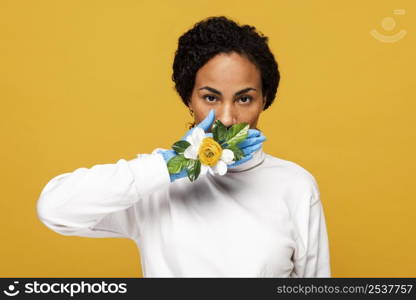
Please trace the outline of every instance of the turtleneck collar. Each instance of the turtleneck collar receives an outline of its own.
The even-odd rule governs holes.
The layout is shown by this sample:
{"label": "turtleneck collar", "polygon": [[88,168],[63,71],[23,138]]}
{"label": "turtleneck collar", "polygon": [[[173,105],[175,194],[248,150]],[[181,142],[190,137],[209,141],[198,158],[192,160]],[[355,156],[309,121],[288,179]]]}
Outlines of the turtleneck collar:
{"label": "turtleneck collar", "polygon": [[232,172],[230,173],[238,172],[247,171],[245,170],[251,169],[259,165],[264,161],[265,157],[265,152],[264,154],[263,149],[262,147],[256,151],[252,154],[253,156],[251,159],[235,167],[231,168],[228,169],[227,172]]}

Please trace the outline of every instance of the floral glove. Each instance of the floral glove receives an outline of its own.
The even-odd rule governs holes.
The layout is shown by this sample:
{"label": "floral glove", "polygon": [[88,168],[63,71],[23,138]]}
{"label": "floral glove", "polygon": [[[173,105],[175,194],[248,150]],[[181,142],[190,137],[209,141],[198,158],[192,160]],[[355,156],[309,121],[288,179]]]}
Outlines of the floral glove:
{"label": "floral glove", "polygon": [[226,174],[228,168],[233,168],[251,159],[252,153],[261,148],[262,143],[265,139],[261,132],[255,129],[249,129],[249,124],[245,123],[234,124],[229,130],[217,119],[212,126],[212,133],[207,133],[215,118],[215,113],[212,109],[206,118],[194,128],[190,129],[181,140],[173,144],[173,150],[160,151],[167,163],[171,181],[187,176],[192,181],[196,180],[201,173],[204,175],[208,172],[213,175],[217,174],[222,175]]}

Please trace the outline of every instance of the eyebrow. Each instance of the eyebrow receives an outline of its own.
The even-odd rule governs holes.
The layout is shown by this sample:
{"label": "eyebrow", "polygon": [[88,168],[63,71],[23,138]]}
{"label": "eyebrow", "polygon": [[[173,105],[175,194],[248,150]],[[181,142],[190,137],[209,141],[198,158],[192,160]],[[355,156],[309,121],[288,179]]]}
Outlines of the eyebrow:
{"label": "eyebrow", "polygon": [[[205,86],[199,89],[200,90],[205,89],[211,91],[213,93],[220,95],[222,95],[223,94],[219,91],[213,88],[208,86]],[[234,95],[237,96],[251,90],[257,91],[255,90],[257,89],[250,87],[243,89],[235,93]]]}

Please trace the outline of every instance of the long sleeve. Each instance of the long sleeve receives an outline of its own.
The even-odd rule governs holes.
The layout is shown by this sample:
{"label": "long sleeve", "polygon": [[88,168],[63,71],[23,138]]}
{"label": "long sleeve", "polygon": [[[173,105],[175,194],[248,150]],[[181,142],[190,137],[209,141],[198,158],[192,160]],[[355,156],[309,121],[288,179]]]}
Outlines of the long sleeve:
{"label": "long sleeve", "polygon": [[95,165],[90,168],[79,168],[72,172],[59,175],[50,180],[43,189],[37,202],[37,214],[42,223],[52,230],[63,235],[68,235],[90,237],[120,237],[133,238],[139,234],[136,212],[133,205],[150,194],[170,184],[170,179],[166,164],[161,154],[156,153],[157,149],[150,154],[140,154],[135,158],[128,161],[122,158],[113,164],[101,164]]}
{"label": "long sleeve", "polygon": [[326,223],[323,207],[320,199],[318,187],[313,177],[312,193],[303,204],[305,204],[298,207],[296,216],[299,232],[296,242],[297,242],[297,249],[294,258],[294,271],[291,277],[331,277],[329,245]]}
{"label": "long sleeve", "polygon": [[328,238],[323,208],[321,201],[317,200],[310,208],[309,226],[309,237],[303,277],[331,277]]}

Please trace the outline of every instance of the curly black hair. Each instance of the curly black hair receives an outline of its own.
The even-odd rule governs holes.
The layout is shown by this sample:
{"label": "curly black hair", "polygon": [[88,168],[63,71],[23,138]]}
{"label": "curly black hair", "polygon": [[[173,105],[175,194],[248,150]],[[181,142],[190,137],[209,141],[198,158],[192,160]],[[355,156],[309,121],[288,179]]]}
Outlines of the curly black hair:
{"label": "curly black hair", "polygon": [[224,16],[215,16],[209,17],[197,23],[179,38],[178,45],[174,58],[172,79],[175,83],[175,88],[181,97],[184,104],[188,106],[195,83],[195,77],[198,70],[213,57],[220,53],[225,53],[236,52],[247,57],[260,71],[262,83],[262,91],[263,95],[266,99],[266,104],[264,108],[265,110],[273,103],[279,82],[280,76],[277,63],[267,44],[269,38],[258,32],[254,26],[246,25],[240,26],[234,21]]}

